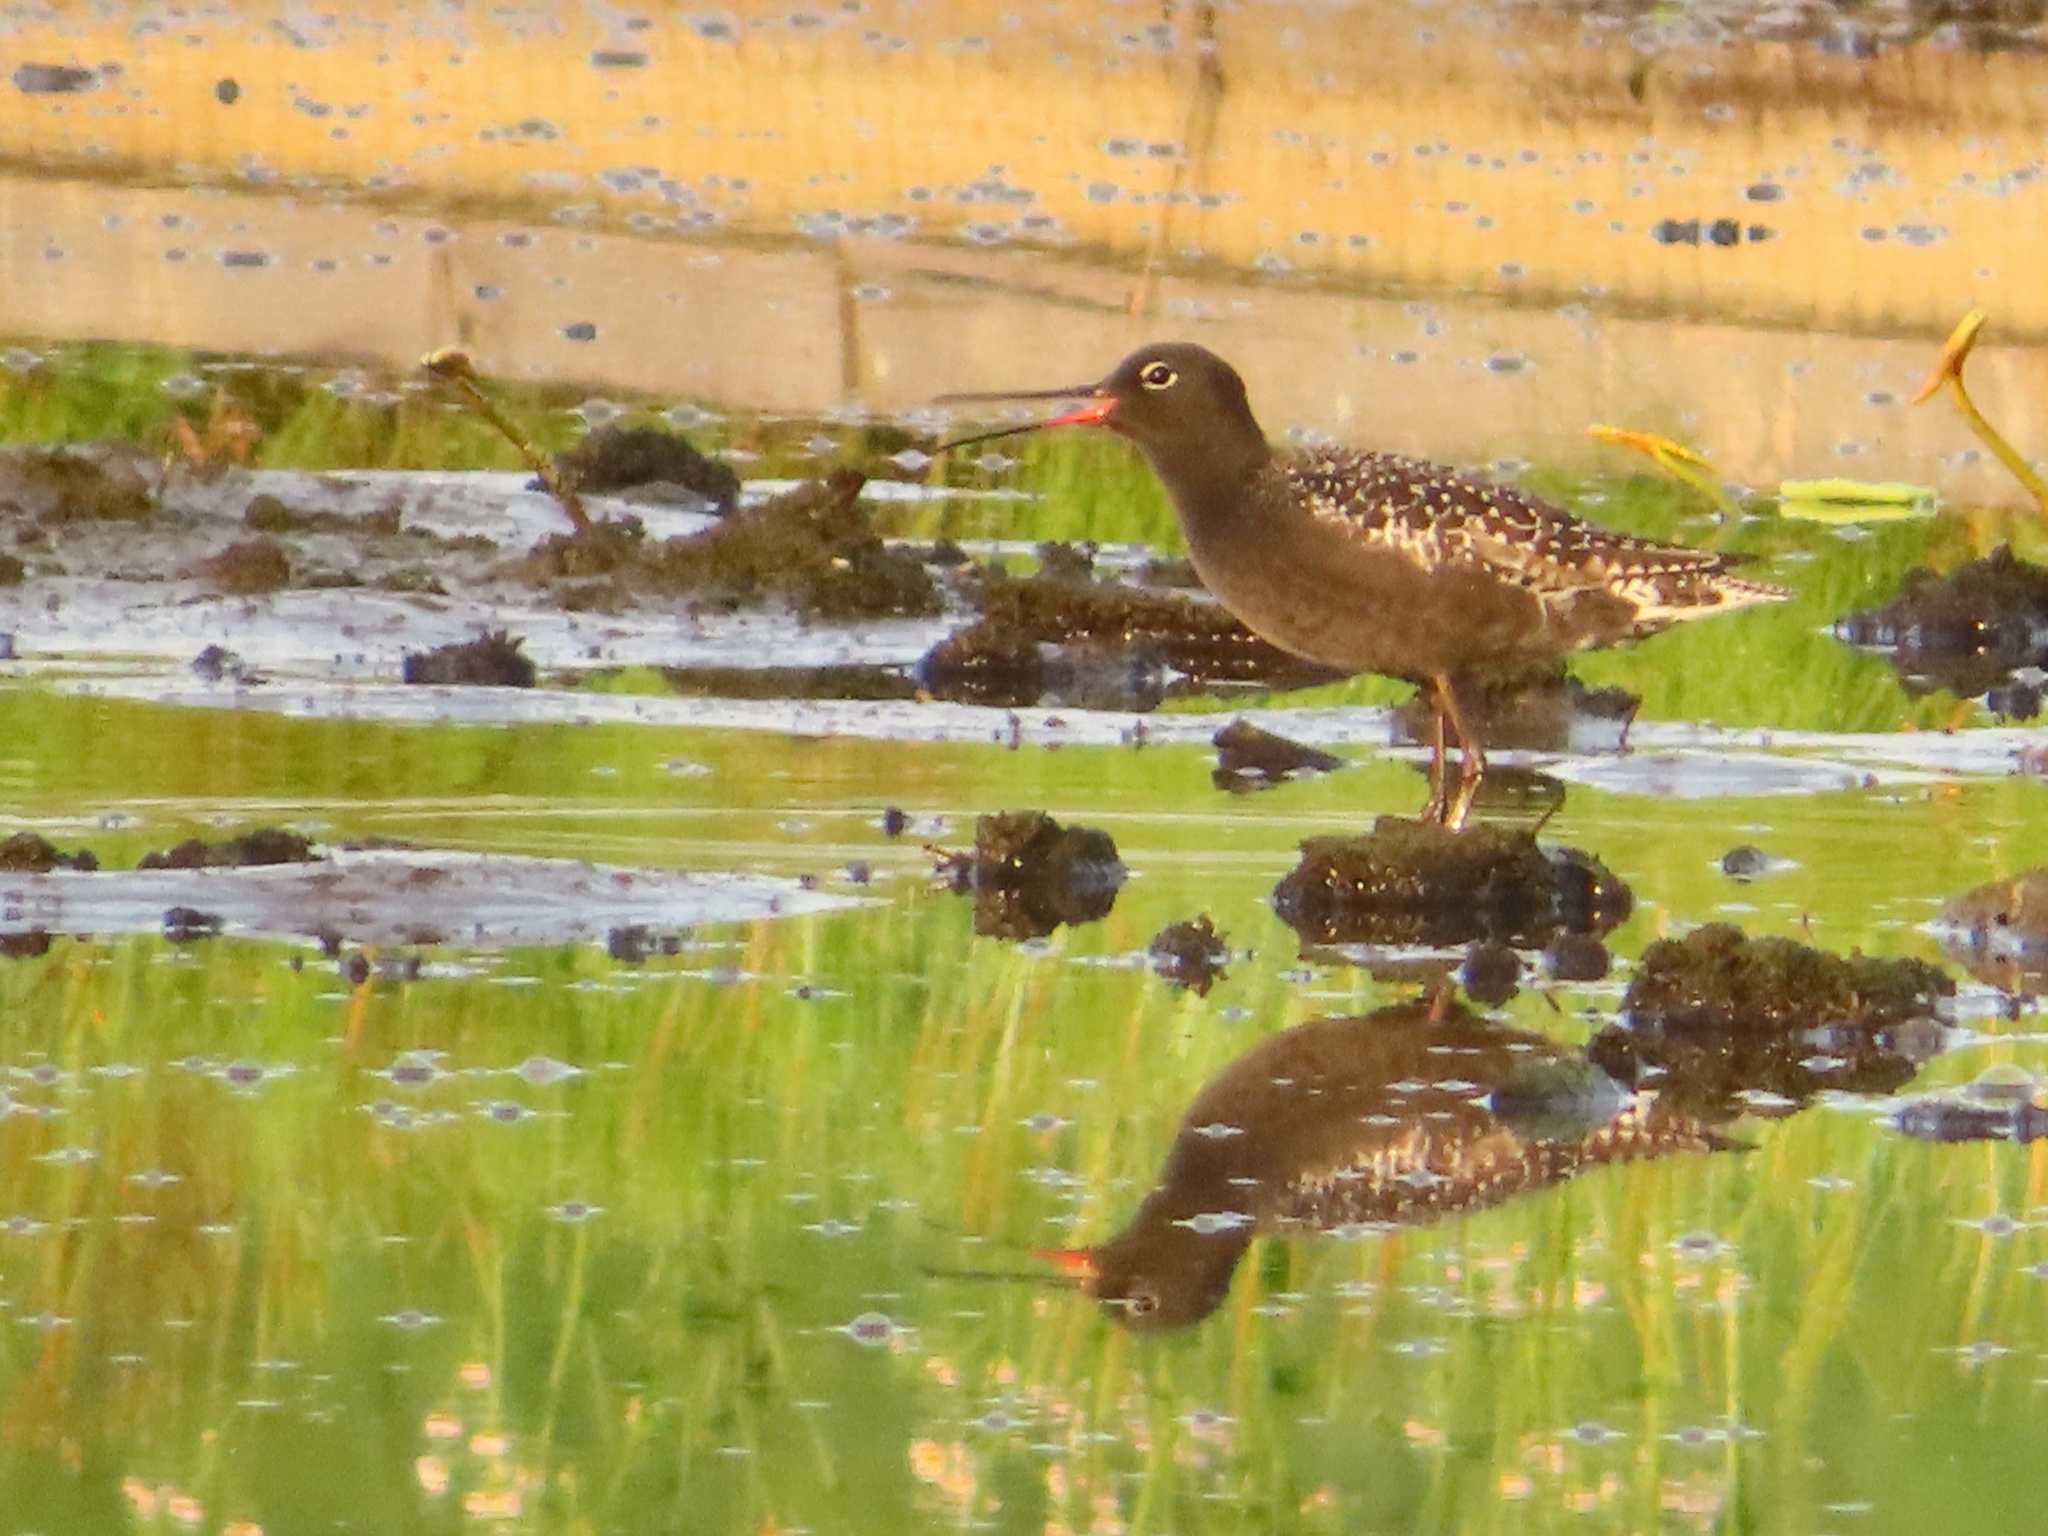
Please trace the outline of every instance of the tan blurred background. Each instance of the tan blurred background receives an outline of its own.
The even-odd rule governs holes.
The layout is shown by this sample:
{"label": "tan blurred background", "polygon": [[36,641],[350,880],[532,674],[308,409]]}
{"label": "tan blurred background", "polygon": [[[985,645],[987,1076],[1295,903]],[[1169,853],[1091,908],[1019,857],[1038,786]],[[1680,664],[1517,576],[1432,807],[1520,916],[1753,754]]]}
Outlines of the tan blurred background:
{"label": "tan blurred background", "polygon": [[1800,40],[1665,44],[1540,6],[1465,13],[1392,5],[1016,7],[949,0],[842,8],[756,5],[642,13],[562,6],[452,10],[373,5],[342,14],[256,4],[213,18],[135,7],[17,21],[0,90],[0,328],[21,339],[107,337],[405,367],[428,347],[460,341],[486,370],[776,411],[912,407],[942,389],[1086,380],[1146,335],[1187,334],[1239,362],[1270,432],[1295,427],[1454,459],[1591,457],[1582,428],[1601,419],[1676,433],[1747,481],[1830,474],[1921,479],[1971,499],[2012,496],[1944,406],[1904,407],[1946,329],[1974,302],[1993,314],[1971,377],[1983,406],[2036,458],[2048,457],[2048,290],[2042,248],[2048,64],[2028,53],[1975,53],[1940,35],[1854,58]]}

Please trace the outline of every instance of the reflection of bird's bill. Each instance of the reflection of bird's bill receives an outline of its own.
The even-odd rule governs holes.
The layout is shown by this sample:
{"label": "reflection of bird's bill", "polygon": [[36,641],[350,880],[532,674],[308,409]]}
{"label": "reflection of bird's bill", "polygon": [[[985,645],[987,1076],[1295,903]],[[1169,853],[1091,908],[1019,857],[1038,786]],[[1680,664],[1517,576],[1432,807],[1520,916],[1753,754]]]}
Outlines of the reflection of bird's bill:
{"label": "reflection of bird's bill", "polygon": [[1020,1282],[1048,1288],[1068,1290],[1081,1288],[1085,1282],[1078,1276],[1063,1274],[1048,1274],[1044,1272],[962,1268],[926,1265],[921,1268],[926,1277],[938,1279],[978,1280]]}
{"label": "reflection of bird's bill", "polygon": [[1084,1287],[1100,1278],[1094,1250],[1085,1248],[1070,1249],[1033,1249],[1033,1257],[1052,1264],[1061,1275]]}
{"label": "reflection of bird's bill", "polygon": [[935,403],[944,405],[1042,400],[1060,400],[1086,397],[1086,403],[1073,410],[1046,420],[1002,428],[947,441],[937,446],[939,452],[987,441],[1068,425],[1100,425],[1108,420],[1117,405],[1114,397],[1098,393],[1096,385],[1045,390],[955,393],[937,397]]}

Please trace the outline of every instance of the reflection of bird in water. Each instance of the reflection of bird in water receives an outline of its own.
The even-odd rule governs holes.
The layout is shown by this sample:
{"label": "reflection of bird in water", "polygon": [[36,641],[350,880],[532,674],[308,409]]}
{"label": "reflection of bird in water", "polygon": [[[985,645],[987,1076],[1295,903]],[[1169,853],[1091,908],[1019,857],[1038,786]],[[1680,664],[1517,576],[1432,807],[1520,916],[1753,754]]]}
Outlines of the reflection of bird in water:
{"label": "reflection of bird in water", "polygon": [[1158,1184],[1122,1232],[1098,1247],[1041,1252],[1131,1327],[1160,1330],[1197,1323],[1223,1302],[1238,1262],[1257,1233],[1296,1227],[1325,1232],[1356,1223],[1417,1224],[1502,1203],[1602,1164],[1731,1147],[1699,1120],[1635,1099],[1582,1058],[1542,1036],[1493,1026],[1442,995],[1362,1016],[1314,1021],[1267,1039],[1230,1065],[1200,1093],[1182,1122]]}
{"label": "reflection of bird in water", "polygon": [[[1049,421],[958,439],[947,448],[1046,426],[1097,425],[1127,437],[1145,454],[1173,500],[1196,569],[1208,589],[1251,631],[1288,652],[1347,672],[1382,672],[1426,685],[1437,722],[1430,814],[1455,826],[1464,820],[1486,761],[1462,709],[1453,682],[1652,634],[1681,622],[1786,597],[1784,590],[1733,576],[1733,556],[1639,539],[1587,524],[1520,490],[1467,477],[1440,465],[1383,453],[1324,449],[1275,455],[1250,408],[1244,382],[1225,360],[1197,345],[1164,342],[1135,351],[1099,383],[1053,390],[948,396],[949,401],[1086,397],[1086,403]],[[1461,783],[1453,794],[1442,761],[1447,727],[1463,746]]]}

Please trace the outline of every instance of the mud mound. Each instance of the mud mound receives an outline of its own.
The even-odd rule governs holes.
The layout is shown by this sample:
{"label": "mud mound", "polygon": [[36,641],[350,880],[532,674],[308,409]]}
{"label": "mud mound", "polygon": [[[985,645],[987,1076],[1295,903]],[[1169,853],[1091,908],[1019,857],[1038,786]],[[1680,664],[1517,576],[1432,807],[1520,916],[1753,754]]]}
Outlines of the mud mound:
{"label": "mud mound", "polygon": [[210,868],[264,866],[319,861],[308,838],[280,828],[260,828],[233,838],[209,842],[193,837],[170,849],[146,854],[137,868],[184,870]]}
{"label": "mud mound", "polygon": [[1892,662],[1908,686],[1922,692],[1943,688],[1965,698],[1984,694],[2018,668],[2048,664],[2048,569],[2019,560],[2006,545],[1960,568],[1944,578],[1926,567],[1909,572],[1897,597],[1882,608],[1849,616],[1833,626],[1837,637],[1851,644],[1890,648]]}
{"label": "mud mound", "polygon": [[538,679],[534,662],[522,652],[522,641],[501,629],[483,634],[469,642],[452,643],[426,652],[407,652],[403,658],[402,679],[406,684],[489,686],[532,688]]}
{"label": "mud mound", "polygon": [[731,466],[706,456],[679,435],[653,428],[611,425],[593,432],[555,461],[555,470],[571,491],[597,494],[631,489],[649,491],[672,487],[713,502],[720,514],[730,514],[738,503],[741,482]]}
{"label": "mud mound", "polygon": [[1205,913],[1192,920],[1171,924],[1154,937],[1147,951],[1154,972],[1174,985],[1191,990],[1198,996],[1206,997],[1215,981],[1223,977],[1230,954],[1226,941],[1217,932],[1210,917]]}
{"label": "mud mound", "polygon": [[1482,824],[1457,833],[1431,822],[1382,817],[1365,837],[1312,839],[1302,844],[1301,862],[1276,886],[1272,898],[1276,913],[1310,944],[1351,943],[1454,945],[1485,938],[1521,947],[1541,948],[1561,932],[1600,933],[1624,921],[1632,908],[1630,889],[1593,856],[1572,848],[1543,850],[1529,831]]}
{"label": "mud mound", "polygon": [[971,853],[941,853],[937,872],[956,893],[974,895],[976,932],[982,936],[1016,940],[1043,937],[1063,923],[1075,926],[1107,915],[1127,874],[1111,836],[1097,829],[1064,827],[1042,811],[1020,811],[983,815],[977,820],[975,844]]}

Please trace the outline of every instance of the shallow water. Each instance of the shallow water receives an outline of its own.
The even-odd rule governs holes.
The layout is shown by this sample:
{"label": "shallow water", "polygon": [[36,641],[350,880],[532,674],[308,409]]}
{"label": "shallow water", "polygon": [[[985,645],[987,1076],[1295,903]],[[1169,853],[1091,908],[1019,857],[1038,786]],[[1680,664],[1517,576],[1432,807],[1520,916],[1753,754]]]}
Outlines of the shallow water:
{"label": "shallow water", "polygon": [[[0,873],[0,1510],[6,1530],[1032,1531],[2028,1530],[2047,1494],[2034,1422],[2048,1366],[2048,1182],[2038,913],[1995,892],[1945,924],[1954,900],[2048,862],[2038,730],[2005,692],[1956,694],[1833,628],[2003,544],[2041,559],[2038,520],[1945,404],[1904,404],[1971,302],[1994,316],[1969,378],[1980,405],[2041,459],[2040,147],[2048,71],[2018,28],[1700,8],[1268,8],[1027,16],[964,1],[816,11],[179,14],[18,18],[0,133],[9,155],[0,424],[9,442],[140,442],[175,513],[85,526],[0,507],[24,581],[0,587],[0,827],[96,854],[99,872]],[[1632,893],[1595,981],[1558,946],[1519,953],[1505,1001],[1457,948],[1304,940],[1272,907],[1302,843],[1419,809],[1425,763],[1386,680],[978,705],[916,696],[918,658],[972,614],[958,585],[935,616],[843,623],[670,600],[588,606],[505,573],[558,520],[506,447],[412,371],[419,352],[459,341],[512,413],[552,449],[617,413],[673,424],[740,470],[751,498],[849,462],[884,538],[1029,568],[1040,537],[1101,540],[1096,570],[1122,583],[1179,540],[1156,486],[1121,446],[1072,434],[933,463],[942,390],[1073,382],[1165,331],[1230,354],[1276,439],[1335,437],[1490,469],[1617,527],[1745,553],[1794,600],[1573,662],[1575,676],[1643,699],[1631,730],[1588,719],[1508,751],[1481,817],[1596,856]],[[1634,1100],[1592,1077],[1651,944],[1708,925],[1942,968],[1956,993],[1878,1040],[1820,1032],[1716,1075],[1674,1068]],[[1010,942],[935,872],[987,813],[1031,807],[1111,835],[1128,874],[1100,918]],[[1225,1169],[1133,1251],[1152,1305],[1090,1300],[1049,1252],[1114,1248],[1178,1155]],[[295,576],[281,591],[226,593],[211,566],[259,493],[338,521],[286,537]],[[1780,515],[1778,481],[1842,474],[1930,486],[1936,516],[1819,522]],[[539,668],[533,689],[403,685],[403,654],[505,626]],[[1238,715],[1342,757],[1340,770],[1225,794],[1209,739]],[[268,825],[307,833],[326,859],[269,869],[136,870],[146,852]],[[708,697],[679,673],[862,667],[906,697]],[[1599,421],[1671,432],[1738,485],[1733,514],[1581,431]],[[1206,994],[1175,987],[1147,954],[1162,929],[1207,914],[1230,953]],[[1334,1179],[1320,1207],[1270,1201],[1317,1136],[1372,1173]],[[667,538],[704,524],[695,507],[592,501]]]}

